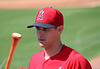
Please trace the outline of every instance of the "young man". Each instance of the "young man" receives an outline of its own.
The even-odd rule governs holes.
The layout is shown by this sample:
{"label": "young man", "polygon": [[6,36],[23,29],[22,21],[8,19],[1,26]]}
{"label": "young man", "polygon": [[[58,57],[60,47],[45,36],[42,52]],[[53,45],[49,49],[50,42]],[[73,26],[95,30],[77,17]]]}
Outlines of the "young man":
{"label": "young man", "polygon": [[27,26],[27,28],[36,27],[36,31],[38,40],[39,42],[40,47],[44,48],[43,50],[39,52],[32,56],[31,60],[30,61],[28,69],[92,69],[91,66],[87,60],[81,55],[73,49],[69,47],[65,46],[67,45],[62,44],[61,39],[61,34],[63,30],[63,26],[64,22],[62,13],[59,11],[51,7],[48,7],[41,9],[38,13],[35,20],[35,21],[36,22],[31,25]]}

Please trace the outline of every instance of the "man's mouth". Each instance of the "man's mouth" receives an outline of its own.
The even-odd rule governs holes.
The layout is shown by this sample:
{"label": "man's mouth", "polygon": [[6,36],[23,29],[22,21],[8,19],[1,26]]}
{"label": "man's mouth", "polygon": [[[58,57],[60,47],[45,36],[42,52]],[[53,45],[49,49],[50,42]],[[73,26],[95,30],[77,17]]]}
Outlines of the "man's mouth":
{"label": "man's mouth", "polygon": [[41,43],[45,41],[45,39],[40,38],[37,40]]}

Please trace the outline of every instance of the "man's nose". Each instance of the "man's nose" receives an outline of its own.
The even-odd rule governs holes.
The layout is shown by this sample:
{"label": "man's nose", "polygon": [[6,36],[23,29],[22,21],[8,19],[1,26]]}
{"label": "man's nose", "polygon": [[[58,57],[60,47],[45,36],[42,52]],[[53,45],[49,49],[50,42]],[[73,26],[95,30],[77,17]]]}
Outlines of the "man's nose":
{"label": "man's nose", "polygon": [[44,33],[43,30],[37,30],[37,35],[39,36],[43,36]]}

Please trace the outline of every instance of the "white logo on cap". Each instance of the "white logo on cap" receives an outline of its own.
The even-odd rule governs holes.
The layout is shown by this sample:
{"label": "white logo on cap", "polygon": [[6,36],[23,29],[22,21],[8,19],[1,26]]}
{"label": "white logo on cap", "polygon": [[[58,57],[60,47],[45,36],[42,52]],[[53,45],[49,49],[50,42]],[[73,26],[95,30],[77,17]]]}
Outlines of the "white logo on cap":
{"label": "white logo on cap", "polygon": [[43,20],[43,15],[44,11],[42,9],[39,13],[38,18],[37,16],[37,20]]}

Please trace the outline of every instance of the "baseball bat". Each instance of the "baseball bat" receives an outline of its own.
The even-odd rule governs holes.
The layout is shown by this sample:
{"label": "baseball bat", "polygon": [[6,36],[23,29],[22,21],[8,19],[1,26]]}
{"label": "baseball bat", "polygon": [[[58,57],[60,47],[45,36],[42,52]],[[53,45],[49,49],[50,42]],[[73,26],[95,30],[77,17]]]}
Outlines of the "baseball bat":
{"label": "baseball bat", "polygon": [[12,36],[12,43],[10,51],[6,65],[5,69],[9,69],[11,64],[11,62],[13,58],[14,53],[17,45],[19,41],[22,37],[22,35],[18,33],[13,33]]}

